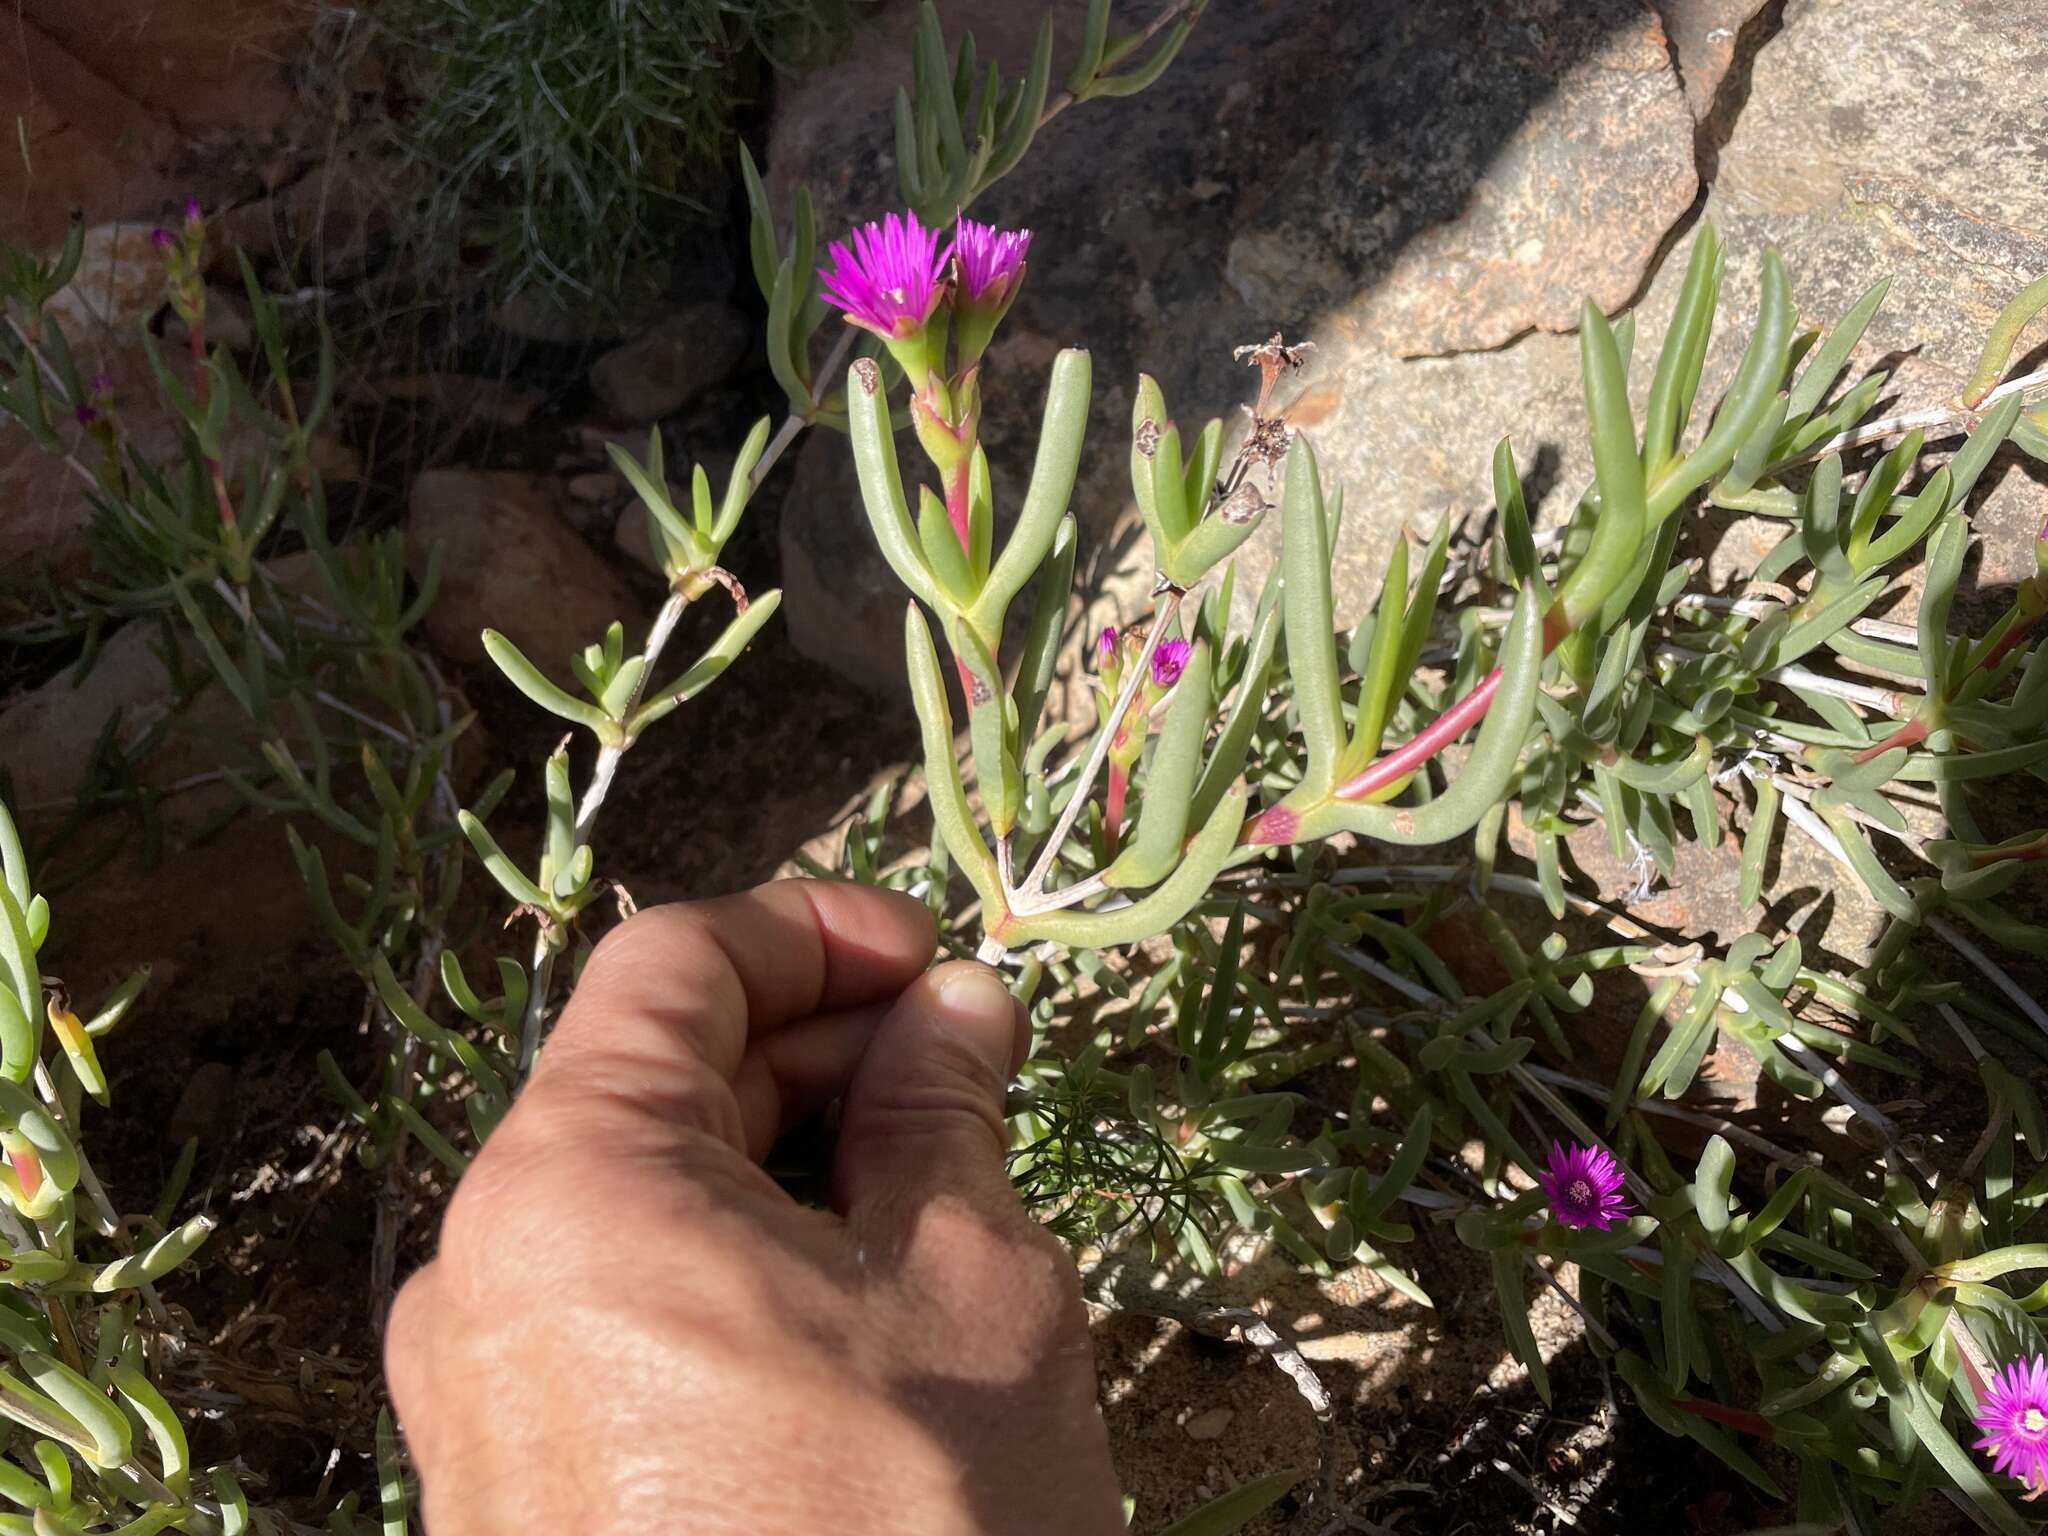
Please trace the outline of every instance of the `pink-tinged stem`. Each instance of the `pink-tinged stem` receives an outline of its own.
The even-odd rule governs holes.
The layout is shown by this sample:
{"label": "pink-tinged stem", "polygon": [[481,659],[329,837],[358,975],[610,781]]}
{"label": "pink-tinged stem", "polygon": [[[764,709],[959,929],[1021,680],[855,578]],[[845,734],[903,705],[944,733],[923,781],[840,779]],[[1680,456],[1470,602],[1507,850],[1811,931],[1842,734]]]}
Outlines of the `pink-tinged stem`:
{"label": "pink-tinged stem", "polygon": [[1913,746],[1925,740],[1929,733],[1927,724],[1922,720],[1916,719],[1905,724],[1884,739],[1857,753],[1853,761],[1859,764],[1868,762],[1895,748]]}
{"label": "pink-tinged stem", "polygon": [[1341,801],[1359,801],[1393,782],[1410,776],[1484,717],[1503,677],[1502,670],[1496,667],[1459,701],[1408,742],[1375,761],[1336,789],[1335,798]]}
{"label": "pink-tinged stem", "polygon": [[948,518],[963,550],[971,550],[969,523],[969,484],[970,478],[968,465],[964,460],[960,467],[950,476],[945,477],[945,499]]}
{"label": "pink-tinged stem", "polygon": [[1766,1442],[1775,1440],[1775,1428],[1768,1419],[1755,1412],[1730,1407],[1711,1400],[1688,1397],[1674,1399],[1672,1405],[1682,1411],[1736,1429]]}
{"label": "pink-tinged stem", "polygon": [[1971,868],[1984,868],[1998,863],[2010,861],[2035,861],[2048,860],[2048,834],[2035,841],[2015,848],[1979,850],[1970,857]]}
{"label": "pink-tinged stem", "polygon": [[[189,329],[188,342],[195,396],[201,415],[206,412],[210,395],[210,379],[206,369],[204,318],[196,315]],[[219,517],[224,527],[234,528],[237,521],[225,481],[224,468],[220,459],[210,456],[206,459]]]}
{"label": "pink-tinged stem", "polygon": [[1118,844],[1128,785],[1128,773],[1124,766],[1112,761],[1109,767],[1105,801],[1104,820],[1107,851],[1114,856]]}
{"label": "pink-tinged stem", "polygon": [[[1423,765],[1483,718],[1502,681],[1502,669],[1496,667],[1446,712],[1408,742],[1374,762],[1336,789],[1333,797],[1341,801],[1357,801],[1420,770]],[[1291,842],[1299,819],[1295,813],[1276,805],[1248,819],[1238,838],[1241,845],[1282,844]],[[1543,620],[1543,649],[1547,656],[1571,630],[1561,609],[1553,605]]]}
{"label": "pink-tinged stem", "polygon": [[2008,654],[2024,642],[2037,624],[2041,615],[2027,615],[2018,620],[1993,644],[1980,665],[1980,670],[1995,667]]}

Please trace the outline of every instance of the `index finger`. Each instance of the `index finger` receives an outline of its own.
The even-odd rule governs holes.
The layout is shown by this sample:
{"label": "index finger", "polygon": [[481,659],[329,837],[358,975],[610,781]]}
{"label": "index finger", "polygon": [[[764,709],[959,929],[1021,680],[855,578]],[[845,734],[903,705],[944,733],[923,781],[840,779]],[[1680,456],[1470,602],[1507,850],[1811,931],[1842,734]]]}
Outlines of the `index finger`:
{"label": "index finger", "polygon": [[728,897],[649,909],[624,923],[599,944],[542,1055],[528,1098],[571,1095],[585,1099],[584,1112],[604,1115],[607,1135],[630,1131],[635,1121],[650,1129],[711,1131],[744,1153],[750,1138],[732,1087],[751,1041],[802,1019],[891,999],[925,969],[937,945],[934,924],[924,905],[904,895],[851,884],[790,879]]}

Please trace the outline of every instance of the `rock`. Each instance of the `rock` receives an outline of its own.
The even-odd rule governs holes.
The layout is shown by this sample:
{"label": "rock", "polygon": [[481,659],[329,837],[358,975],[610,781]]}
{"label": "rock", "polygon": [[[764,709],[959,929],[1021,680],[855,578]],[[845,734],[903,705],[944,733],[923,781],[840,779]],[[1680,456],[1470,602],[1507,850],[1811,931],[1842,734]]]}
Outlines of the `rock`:
{"label": "rock", "polygon": [[614,544],[618,551],[654,574],[662,574],[661,560],[656,553],[648,512],[636,499],[618,511],[613,528]]}
{"label": "rock", "polygon": [[751,332],[745,317],[728,305],[702,302],[670,315],[598,360],[591,370],[592,384],[607,413],[617,420],[648,423],[678,410],[727,377],[746,354]]}
{"label": "rock", "polygon": [[628,275],[615,302],[577,301],[530,289],[518,293],[491,309],[491,321],[495,327],[518,339],[561,345],[587,344],[633,333],[658,321],[665,312],[668,272],[645,267]]}
{"label": "rock", "polygon": [[1279,316],[1299,315],[1304,300],[1343,307],[1357,337],[1396,355],[1429,355],[1496,347],[1529,330],[1573,330],[1583,299],[1614,311],[1635,294],[1664,236],[1698,193],[1691,122],[1659,22],[1635,0],[1558,7],[1534,1],[1468,14],[1464,5],[1404,8],[1351,90],[1376,105],[1323,122],[1281,170],[1260,180],[1266,195],[1230,243],[1229,279],[1252,307]]}
{"label": "rock", "polygon": [[544,482],[519,474],[445,469],[428,471],[413,484],[407,528],[407,560],[416,580],[425,572],[429,548],[441,546],[439,594],[424,623],[430,639],[446,656],[473,664],[488,664],[480,636],[485,627],[501,630],[546,674],[572,687],[569,658],[601,637],[612,620],[623,620],[631,634],[643,620],[640,604],[606,563],[565,525],[543,493]]}
{"label": "rock", "polygon": [[167,116],[190,134],[223,129],[237,135],[245,154],[254,140],[281,127],[302,104],[287,80],[286,62],[312,23],[296,0],[154,0],[144,9],[123,0],[22,0],[18,12],[106,80],[149,109]]}
{"label": "rock", "polygon": [[79,266],[70,285],[51,300],[47,310],[65,328],[68,339],[77,340],[100,328],[127,333],[165,305],[165,261],[152,243],[153,225],[146,223],[101,225],[84,232]]}
{"label": "rock", "polygon": [[[781,610],[796,650],[871,692],[899,700],[908,698],[901,637],[906,592],[874,549],[873,536],[861,504],[857,478],[845,438],[828,431],[814,431],[802,441],[780,521],[781,581],[785,595]],[[635,520],[630,510],[621,520],[622,534]]]}
{"label": "rock", "polygon": [[10,124],[20,152],[0,155],[0,239],[36,248],[53,246],[62,241],[72,209],[86,210],[93,219],[154,212],[168,201],[175,189],[162,164],[174,153],[178,136],[169,120],[143,106],[74,56],[35,23],[11,16],[0,32],[0,97],[9,103]]}
{"label": "rock", "polygon": [[91,222],[137,219],[146,235],[150,221],[194,194],[209,204],[247,180],[249,165],[315,118],[295,115],[299,100],[288,80],[289,64],[311,23],[297,0],[168,0],[139,8],[123,0],[21,0],[0,29],[0,101],[7,102],[9,152],[0,156],[0,238],[40,248],[61,240],[69,211],[81,208]]}
{"label": "rock", "polygon": [[308,444],[308,459],[314,470],[329,483],[351,483],[360,480],[362,467],[360,456],[354,448],[337,437],[323,433],[312,437]]}
{"label": "rock", "polygon": [[510,427],[525,426],[546,401],[545,393],[536,388],[514,384],[505,379],[492,379],[450,374],[414,374],[385,379],[373,387],[385,400],[422,403],[454,421]]}
{"label": "rock", "polygon": [[[1887,361],[1901,408],[1951,399],[1970,370],[1997,308],[2048,264],[2048,190],[1998,175],[1992,152],[1974,143],[1952,156],[1935,146],[1943,133],[1968,139],[1972,100],[2019,88],[2018,32],[1980,28],[1968,0],[1947,0],[1923,14],[1879,16],[1844,0],[1788,5],[1781,32],[1755,54],[1746,102],[1717,158],[1717,178],[1705,205],[1729,255],[1723,307],[1710,350],[1700,399],[1709,402],[1733,372],[1753,316],[1763,253],[1774,246],[1785,257],[1803,322],[1830,323],[1881,275],[1892,289],[1851,366],[1852,375]],[[1535,333],[1498,352],[1401,361],[1379,348],[1358,346],[1356,307],[1336,307],[1308,333],[1321,349],[1296,382],[1302,404],[1289,414],[1309,431],[1326,469],[1346,485],[1347,519],[1335,570],[1339,623],[1351,624],[1370,610],[1396,518],[1425,535],[1442,515],[1484,515],[1491,505],[1489,454],[1502,435],[1510,438],[1539,519],[1561,517],[1591,478],[1575,342]],[[2048,514],[2048,491],[2006,454],[1988,475],[1973,522],[1983,536],[1983,596],[1965,591],[1957,622],[1981,625],[2006,599],[1999,589],[2030,569],[2032,532]],[[1682,280],[1691,237],[1674,242],[1635,308],[1639,336],[1631,366],[1631,392],[1640,409]],[[1861,110],[1860,58],[1891,72],[1880,84],[1904,90],[1914,56],[1945,56],[1946,83],[1912,124]],[[1725,520],[1700,523],[1711,578],[1727,580],[1745,546],[1721,535]],[[1246,552],[1238,592],[1256,591],[1278,548],[1278,527],[1266,527]]]}
{"label": "rock", "polygon": [[610,449],[613,444],[623,448],[637,459],[645,461],[649,447],[647,430],[640,427],[619,427],[580,423],[570,435],[582,452],[574,462],[605,465],[607,473],[617,473],[611,469]]}
{"label": "rock", "polygon": [[[432,193],[424,163],[390,152],[343,144],[295,180],[284,181],[259,196],[208,211],[210,272],[218,281],[239,282],[238,250],[246,251],[254,261],[294,268],[312,252],[325,282],[332,284],[360,274],[372,249],[391,237],[397,210],[415,208]],[[236,197],[246,197],[246,189],[236,189]]]}
{"label": "rock", "polygon": [[1654,0],[1675,58],[1688,107],[1696,120],[1705,123],[1714,109],[1722,84],[1733,66],[1742,29],[1762,12],[1769,0]]}
{"label": "rock", "polygon": [[196,1136],[204,1144],[218,1141],[232,1128],[236,1091],[236,1074],[231,1066],[219,1061],[200,1064],[187,1081],[166,1124],[166,1141],[175,1147]]}
{"label": "rock", "polygon": [[[117,747],[130,748],[165,712],[175,690],[159,656],[157,631],[149,624],[127,624],[111,634],[82,680],[70,669],[9,701],[0,712],[0,766],[5,768],[15,806],[23,807],[73,799],[84,781],[95,743],[107,721],[118,714],[122,722],[113,739]],[[202,743],[217,731],[233,730],[239,711],[225,695],[209,693],[180,720],[187,729],[172,730],[150,763],[167,781],[218,764],[218,753],[207,753]]]}
{"label": "rock", "polygon": [[[1747,101],[1722,149],[1706,211],[1730,252],[1725,314],[1745,317],[1717,329],[1706,365],[1710,381],[1728,378],[1753,315],[1761,253],[1775,247],[1785,260],[1802,323],[1831,324],[1871,283],[1887,277],[1890,291],[1850,363],[1849,378],[1883,367],[1893,378],[1885,393],[1897,410],[1953,402],[2000,308],[2024,285],[2048,269],[2048,184],[2002,174],[2008,153],[1981,133],[1982,102],[2025,90],[2048,59],[2035,28],[1965,0],[1939,0],[1908,12],[1881,12],[1844,0],[1795,0],[1785,11],[1782,31],[1754,58]],[[2032,570],[2032,536],[2048,515],[2048,486],[2010,449],[1986,472],[1970,515],[1980,546],[1959,592],[1953,624],[1982,628],[2009,602],[2009,587]],[[1669,257],[1639,308],[1642,335],[1660,337],[1676,300],[1686,246]],[[1865,105],[1909,88],[1918,93],[1911,121]],[[2037,320],[2014,348],[2015,367],[2048,337],[2048,324]],[[2037,122],[2020,131],[2035,157],[2048,154],[2048,128]],[[1639,354],[1633,371],[1638,399],[1649,375]],[[1942,59],[1932,76],[1917,60]],[[1910,621],[1910,604],[1887,615]]]}
{"label": "rock", "polygon": [[[307,969],[302,947],[324,945],[277,819],[248,811],[219,825],[238,800],[233,789],[210,774],[244,757],[248,720],[222,690],[211,687],[174,712],[174,686],[156,651],[156,627],[136,622],[113,632],[83,680],[63,672],[0,708],[0,769],[10,784],[10,803],[32,847],[62,827],[91,768],[96,744],[110,721],[117,721],[110,740],[130,750],[147,731],[162,729],[162,741],[136,765],[141,782],[168,789],[155,804],[159,835],[153,847],[131,812],[90,817],[51,857],[52,873],[85,866],[92,874],[55,891],[46,966],[92,998],[141,962],[157,966],[149,998],[161,1002],[175,973],[181,1008],[206,1000],[230,1012],[266,981]],[[336,870],[355,866],[338,839],[309,824],[303,829]]]}
{"label": "rock", "polygon": [[[1491,457],[1495,442],[1509,437],[1534,504],[1549,490],[1558,504],[1575,497],[1592,472],[1583,424],[1583,399],[1576,339],[1535,332],[1503,352],[1404,361],[1375,350],[1348,348],[1343,339],[1348,312],[1340,310],[1315,335],[1320,348],[1299,378],[1300,400],[1288,415],[1309,434],[1326,482],[1343,486],[1345,513],[1333,560],[1333,588],[1338,626],[1351,627],[1370,613],[1396,537],[1428,538],[1443,517],[1460,519],[1491,504]],[[1276,510],[1241,554],[1237,593],[1241,611],[1247,615],[1279,553],[1281,532]]]}
{"label": "rock", "polygon": [[1189,1419],[1183,1426],[1184,1431],[1189,1439],[1196,1441],[1213,1441],[1221,1438],[1234,1418],[1233,1410],[1226,1407],[1216,1407],[1205,1411]]}
{"label": "rock", "polygon": [[566,493],[574,500],[596,504],[612,503],[629,493],[629,489],[616,473],[601,471],[590,471],[569,476],[564,485]]}

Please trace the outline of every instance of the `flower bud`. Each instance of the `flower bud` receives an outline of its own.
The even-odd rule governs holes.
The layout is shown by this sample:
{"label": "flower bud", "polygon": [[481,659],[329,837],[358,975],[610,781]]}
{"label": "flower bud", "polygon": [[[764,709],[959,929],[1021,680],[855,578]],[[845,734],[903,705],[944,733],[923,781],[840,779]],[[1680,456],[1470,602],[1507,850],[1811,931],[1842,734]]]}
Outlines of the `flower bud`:
{"label": "flower bud", "polygon": [[1095,648],[1095,664],[1102,688],[1112,697],[1120,686],[1123,657],[1122,637],[1115,625],[1103,627],[1097,638]]}
{"label": "flower bud", "polygon": [[962,217],[957,220],[952,255],[958,364],[964,369],[973,367],[985,351],[994,331],[1020,291],[1032,235],[1029,230],[1007,231]]}

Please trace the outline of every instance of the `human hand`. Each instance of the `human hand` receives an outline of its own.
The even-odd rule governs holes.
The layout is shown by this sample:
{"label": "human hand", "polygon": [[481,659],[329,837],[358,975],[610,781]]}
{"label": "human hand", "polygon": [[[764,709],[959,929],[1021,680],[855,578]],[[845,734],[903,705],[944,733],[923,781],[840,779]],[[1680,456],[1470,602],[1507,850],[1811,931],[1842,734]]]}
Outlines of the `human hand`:
{"label": "human hand", "polygon": [[[1024,1214],[1005,1175],[1001,1110],[1005,1087],[1029,1043],[1025,1016],[987,967],[956,961],[925,972],[936,938],[920,903],[872,888],[790,880],[719,900],[648,909],[606,937],[590,960],[528,1087],[458,1186],[435,1258],[403,1287],[391,1316],[386,1355],[389,1384],[420,1474],[430,1536],[890,1533],[894,1536],[1110,1536],[1123,1530],[1078,1284],[1065,1250]],[[830,1211],[800,1207],[757,1166],[777,1135],[843,1095]]]}

